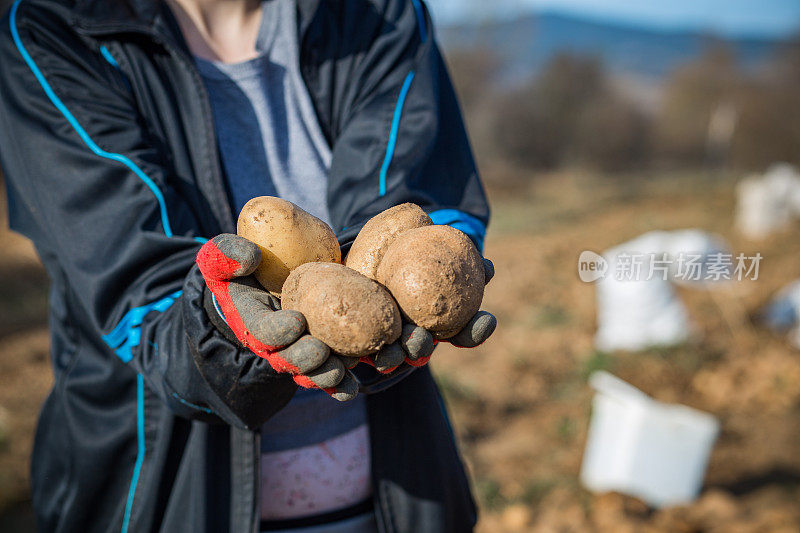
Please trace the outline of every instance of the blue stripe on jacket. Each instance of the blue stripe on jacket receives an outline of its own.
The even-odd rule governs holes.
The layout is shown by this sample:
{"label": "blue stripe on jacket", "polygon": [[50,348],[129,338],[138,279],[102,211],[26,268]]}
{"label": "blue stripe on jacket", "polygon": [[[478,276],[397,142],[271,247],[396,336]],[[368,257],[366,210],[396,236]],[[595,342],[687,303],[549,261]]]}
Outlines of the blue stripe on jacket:
{"label": "blue stripe on jacket", "polygon": [[415,76],[415,71],[411,70],[407,75],[401,88],[395,108],[390,128],[389,137],[384,159],[381,166],[379,174],[379,196],[384,196],[387,191],[387,174],[395,151],[400,123],[402,115],[403,106],[412,82]]}
{"label": "blue stripe on jacket", "polygon": [[[51,102],[64,117],[80,138],[92,152],[103,158],[119,162],[129,168],[152,192],[158,202],[164,234],[169,237],[173,236],[164,197],[160,189],[149,176],[129,158],[123,155],[106,151],[99,147],[56,94],[23,44],[16,23],[16,16],[21,0],[16,0],[9,13],[9,25],[13,40],[23,59],[30,69]],[[178,291],[164,299],[129,310],[113,331],[102,338],[112,348],[116,348],[117,355],[125,362],[129,362],[132,357],[131,349],[139,344],[141,334],[138,327],[146,314],[152,310],[165,311],[182,292]],[[106,47],[101,47],[101,53],[106,60],[116,68],[120,67]]]}
{"label": "blue stripe on jacket", "polygon": [[[173,236],[168,216],[165,199],[160,189],[146,173],[129,158],[121,154],[106,151],[99,147],[56,94],[33,59],[21,41],[16,23],[16,16],[21,0],[16,0],[10,11],[9,22],[12,38],[23,59],[52,103],[62,114],[81,139],[93,153],[103,158],[112,160],[121,163],[131,170],[151,190],[159,205],[161,219],[164,233],[169,237]],[[101,52],[108,62],[110,54]]]}
{"label": "blue stripe on jacket", "polygon": [[452,209],[442,209],[428,213],[434,224],[447,225],[451,226],[462,231],[470,237],[475,243],[479,250],[482,252],[486,231],[486,226],[480,219],[460,210]]}
{"label": "blue stripe on jacket", "polygon": [[127,533],[129,529],[132,508],[136,490],[146,451],[145,445],[144,424],[145,420],[144,401],[144,387],[143,376],[138,373],[136,377],[137,393],[136,401],[137,411],[137,419],[136,423],[137,431],[137,453],[132,475],[131,483],[128,491],[121,529],[121,533]]}
{"label": "blue stripe on jacket", "polygon": [[[145,184],[155,197],[158,203],[163,230],[167,237],[173,236],[164,197],[160,189],[148,175],[128,157],[118,153],[109,152],[100,148],[56,94],[23,44],[17,28],[16,17],[21,0],[16,0],[9,11],[9,24],[12,38],[23,59],[51,102],[64,117],[90,151],[100,157],[118,162],[126,166]],[[182,292],[178,291],[156,302],[130,310],[112,332],[102,338],[112,348],[117,347],[116,353],[126,363],[132,359],[131,349],[139,344],[141,336],[140,325],[146,314],[152,310],[165,311]],[[125,507],[121,529],[121,533],[127,533],[130,523],[132,506],[145,454],[144,423],[145,419],[144,404],[144,384],[142,375],[138,373],[136,378],[137,432],[137,453]],[[100,52],[106,60],[118,69],[118,64],[104,46]]]}
{"label": "blue stripe on jacket", "polygon": [[132,358],[132,349],[140,344],[141,336],[140,327],[146,315],[152,311],[165,312],[182,293],[181,289],[157,301],[138,307],[130,309],[111,332],[102,337],[103,341],[112,348],[120,359],[127,364]]}

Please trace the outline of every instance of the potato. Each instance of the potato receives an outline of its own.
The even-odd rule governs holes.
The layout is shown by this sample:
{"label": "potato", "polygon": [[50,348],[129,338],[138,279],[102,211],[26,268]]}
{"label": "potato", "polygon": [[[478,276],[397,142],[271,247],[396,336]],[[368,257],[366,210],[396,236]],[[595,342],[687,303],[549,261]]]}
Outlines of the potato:
{"label": "potato", "polygon": [[350,357],[360,357],[376,353],[385,345],[394,342],[401,334],[401,316],[397,306],[388,291],[378,283],[341,264],[313,262],[304,264],[293,270],[284,283],[282,297],[282,308],[301,312],[307,320],[309,333],[326,344],[336,353]]}
{"label": "potato", "polygon": [[237,234],[257,244],[261,249],[262,261],[255,273],[257,280],[270,292],[280,295],[284,282],[291,271],[304,263],[313,262],[341,262],[341,250],[335,235],[331,228],[324,222],[292,203],[276,197],[264,196],[254,198],[246,203],[239,215],[237,225]]}
{"label": "potato", "polygon": [[405,231],[397,236],[386,251],[377,271],[377,281],[385,285],[397,301],[401,311],[408,320],[434,333],[437,338],[449,338],[461,330],[479,309],[484,293],[485,275],[481,256],[472,241],[463,232],[448,226],[432,225]]}
{"label": "potato", "polygon": [[432,225],[431,219],[420,207],[412,203],[406,203],[390,208],[371,218],[363,227],[354,241],[345,261],[345,265],[372,279],[376,279],[378,266],[389,246],[400,233],[409,229]]}

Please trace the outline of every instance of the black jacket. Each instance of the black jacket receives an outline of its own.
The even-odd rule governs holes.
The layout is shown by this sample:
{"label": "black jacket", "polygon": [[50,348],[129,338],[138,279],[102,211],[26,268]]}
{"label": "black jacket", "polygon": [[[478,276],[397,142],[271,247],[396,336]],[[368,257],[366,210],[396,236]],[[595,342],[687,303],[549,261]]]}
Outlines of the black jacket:
{"label": "black jacket", "polygon": [[[203,309],[204,283],[193,261],[201,240],[235,229],[235,218],[228,205],[207,95],[173,18],[156,0],[17,0],[0,26],[0,159],[7,183],[11,227],[32,239],[52,281],[50,297],[54,386],[40,417],[33,455],[33,500],[41,531],[253,531],[258,524],[259,427],[289,401],[296,389],[290,378],[274,373],[264,361],[230,343],[214,329]],[[367,218],[405,200],[421,204],[437,222],[455,225],[480,242],[489,214],[450,81],[431,32],[429,15],[419,0],[297,0],[302,72],[333,154],[328,199],[335,230],[345,248]],[[471,529],[477,515],[439,393],[427,368],[368,398],[376,511],[382,532],[463,531]]]}

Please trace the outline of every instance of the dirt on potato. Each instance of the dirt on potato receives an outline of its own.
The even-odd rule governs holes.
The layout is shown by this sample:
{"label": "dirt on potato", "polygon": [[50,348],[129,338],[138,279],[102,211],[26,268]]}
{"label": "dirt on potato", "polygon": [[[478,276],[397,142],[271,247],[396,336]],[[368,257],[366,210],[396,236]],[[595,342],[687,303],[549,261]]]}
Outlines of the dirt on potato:
{"label": "dirt on potato", "polygon": [[388,288],[404,315],[410,321],[433,332],[438,338],[445,339],[451,337],[460,331],[480,308],[485,286],[485,273],[480,255],[473,243],[463,232],[449,226],[434,225],[408,230],[399,234],[385,253],[377,272],[377,279]]}
{"label": "dirt on potato", "polygon": [[369,220],[359,232],[348,253],[345,261],[345,265],[372,279],[377,279],[377,269],[386,251],[397,236],[404,231],[415,228],[432,225],[431,219],[418,205],[411,203],[404,203],[385,210]]}
{"label": "dirt on potato", "polygon": [[290,202],[279,198],[268,196],[261,196],[249,200],[242,209],[237,219],[237,234],[257,244],[261,250],[262,260],[254,274],[261,285],[275,295],[280,295],[282,286],[291,270],[304,263],[319,261],[341,263],[341,250],[333,230],[323,221]]}
{"label": "dirt on potato", "polygon": [[338,354],[356,358],[376,353],[385,345],[394,342],[401,334],[401,317],[397,306],[385,288],[376,282],[345,266],[333,263],[306,263],[295,269],[285,281],[282,297],[282,308],[301,312],[306,317],[309,333],[321,340]]}

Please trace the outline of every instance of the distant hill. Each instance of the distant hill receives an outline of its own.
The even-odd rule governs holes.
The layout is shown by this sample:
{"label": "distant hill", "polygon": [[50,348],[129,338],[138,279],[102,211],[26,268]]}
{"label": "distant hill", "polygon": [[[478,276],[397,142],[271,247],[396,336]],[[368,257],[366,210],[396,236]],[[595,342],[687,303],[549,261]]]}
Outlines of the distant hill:
{"label": "distant hill", "polygon": [[681,64],[698,56],[712,41],[723,42],[729,45],[743,65],[753,68],[768,58],[782,42],[765,38],[735,37],[717,37],[689,31],[665,31],[607,22],[602,22],[572,15],[544,12],[524,16],[511,20],[492,21],[480,24],[468,24],[438,28],[438,37],[445,49],[468,47],[483,45],[493,50],[500,58],[504,66],[503,77],[511,80],[518,79],[538,70],[556,53],[565,51],[581,54],[592,54],[602,57],[607,67],[614,73],[657,80],[668,74]]}

